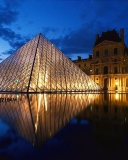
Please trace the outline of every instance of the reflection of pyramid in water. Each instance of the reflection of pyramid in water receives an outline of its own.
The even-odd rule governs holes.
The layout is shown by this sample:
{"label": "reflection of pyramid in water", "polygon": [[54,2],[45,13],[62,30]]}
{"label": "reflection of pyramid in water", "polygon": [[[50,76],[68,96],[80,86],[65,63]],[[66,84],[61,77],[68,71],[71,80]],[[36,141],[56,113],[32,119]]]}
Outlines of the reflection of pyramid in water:
{"label": "reflection of pyramid in water", "polygon": [[49,41],[45,37],[40,34],[39,34],[6,59],[2,62],[0,64],[0,91],[29,92],[39,92],[72,91],[79,91],[98,90],[101,88],[91,79],[83,72],[71,61],[58,49]]}
{"label": "reflection of pyramid in water", "polygon": [[23,137],[27,140],[31,142],[33,144],[38,147],[40,146],[53,136],[62,128],[74,117],[79,113],[85,108],[92,103],[95,98],[96,97],[91,94],[38,94],[29,94],[27,95],[23,94],[19,95],[13,94],[0,94],[0,118],[4,121]]}

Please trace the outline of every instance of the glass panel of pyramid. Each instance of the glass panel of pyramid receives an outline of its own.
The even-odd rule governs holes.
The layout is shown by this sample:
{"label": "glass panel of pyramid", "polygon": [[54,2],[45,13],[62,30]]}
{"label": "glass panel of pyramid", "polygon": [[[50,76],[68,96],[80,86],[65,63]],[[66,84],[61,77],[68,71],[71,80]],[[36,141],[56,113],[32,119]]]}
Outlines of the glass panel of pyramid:
{"label": "glass panel of pyramid", "polygon": [[0,91],[19,92],[68,92],[83,91],[100,90],[100,87],[91,79],[89,77],[56,47],[45,37],[41,34],[39,34],[23,46],[10,56],[0,63]]}

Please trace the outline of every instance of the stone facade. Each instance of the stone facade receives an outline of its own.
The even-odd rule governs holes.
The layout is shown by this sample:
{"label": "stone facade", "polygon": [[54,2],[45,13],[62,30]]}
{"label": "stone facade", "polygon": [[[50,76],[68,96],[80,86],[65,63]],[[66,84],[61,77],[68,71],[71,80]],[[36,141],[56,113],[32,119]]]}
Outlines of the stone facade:
{"label": "stone facade", "polygon": [[93,49],[93,54],[88,57],[90,58],[86,59],[82,59],[81,57],[78,57],[78,60],[72,61],[79,67],[88,75],[98,84],[100,85],[100,87],[106,90],[113,91],[117,90],[122,92],[123,91],[128,91],[128,50],[124,42],[124,31],[121,27],[120,32],[120,37],[118,34],[115,30],[104,32],[102,32],[102,36],[100,38],[98,34],[96,36],[96,40]]}

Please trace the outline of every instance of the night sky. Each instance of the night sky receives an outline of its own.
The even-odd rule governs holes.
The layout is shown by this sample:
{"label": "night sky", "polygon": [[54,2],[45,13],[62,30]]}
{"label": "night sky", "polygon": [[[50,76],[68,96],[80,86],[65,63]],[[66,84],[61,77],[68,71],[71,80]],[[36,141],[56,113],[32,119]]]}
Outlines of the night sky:
{"label": "night sky", "polygon": [[0,62],[3,60],[32,38],[38,34],[41,33],[51,41],[55,45],[65,54],[70,58],[76,59],[78,55],[83,58],[87,58],[90,53],[92,53],[92,48],[94,44],[95,40],[95,35],[98,34],[101,36],[102,32],[115,29],[119,33],[120,28],[124,28],[124,35],[125,43],[128,47],[128,0],[21,0],[23,1],[15,0],[0,0]]}

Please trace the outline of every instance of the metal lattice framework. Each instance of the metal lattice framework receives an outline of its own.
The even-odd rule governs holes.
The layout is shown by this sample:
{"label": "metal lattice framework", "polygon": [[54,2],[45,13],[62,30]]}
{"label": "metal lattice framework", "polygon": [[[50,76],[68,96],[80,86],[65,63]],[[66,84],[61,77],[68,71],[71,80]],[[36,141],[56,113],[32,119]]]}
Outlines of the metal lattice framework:
{"label": "metal lattice framework", "polygon": [[65,92],[69,91],[70,92],[81,91],[100,90],[100,87],[91,79],[68,58],[45,37],[41,34],[39,34],[31,40],[2,62],[0,64],[0,91],[19,92]]}

